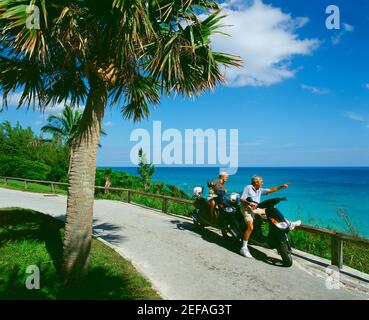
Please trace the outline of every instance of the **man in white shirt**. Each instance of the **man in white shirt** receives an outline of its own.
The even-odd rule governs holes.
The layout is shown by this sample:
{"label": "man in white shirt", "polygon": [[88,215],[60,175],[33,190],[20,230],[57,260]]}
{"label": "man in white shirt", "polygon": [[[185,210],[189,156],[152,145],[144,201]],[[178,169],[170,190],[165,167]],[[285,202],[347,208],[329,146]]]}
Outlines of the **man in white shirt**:
{"label": "man in white shirt", "polygon": [[247,227],[246,232],[245,230],[243,245],[240,252],[243,256],[251,258],[252,257],[247,246],[249,238],[253,230],[253,214],[265,214],[265,209],[257,208],[257,205],[260,201],[262,195],[266,195],[283,189],[288,188],[288,184],[284,184],[273,188],[266,189],[262,188],[263,180],[261,176],[254,175],[251,181],[251,185],[246,186],[240,199],[242,204],[241,211],[244,217]]}

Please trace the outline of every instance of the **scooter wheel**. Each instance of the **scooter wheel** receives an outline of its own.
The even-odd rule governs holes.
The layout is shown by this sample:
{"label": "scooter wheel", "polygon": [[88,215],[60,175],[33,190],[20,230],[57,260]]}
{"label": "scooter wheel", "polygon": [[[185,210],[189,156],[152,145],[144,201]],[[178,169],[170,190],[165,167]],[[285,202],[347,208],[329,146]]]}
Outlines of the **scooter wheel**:
{"label": "scooter wheel", "polygon": [[288,247],[287,243],[286,242],[282,242],[278,250],[278,251],[281,256],[283,263],[284,266],[287,267],[291,267],[293,263],[291,252]]}

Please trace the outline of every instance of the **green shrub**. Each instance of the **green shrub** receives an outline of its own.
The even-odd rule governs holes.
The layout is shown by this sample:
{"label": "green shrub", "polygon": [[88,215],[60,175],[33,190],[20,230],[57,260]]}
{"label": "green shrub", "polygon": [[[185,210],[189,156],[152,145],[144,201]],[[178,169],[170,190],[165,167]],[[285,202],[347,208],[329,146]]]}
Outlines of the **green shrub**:
{"label": "green shrub", "polygon": [[45,180],[51,172],[51,167],[41,162],[28,160],[17,156],[14,157],[2,155],[0,157],[0,175],[5,176],[34,179],[41,180]]}

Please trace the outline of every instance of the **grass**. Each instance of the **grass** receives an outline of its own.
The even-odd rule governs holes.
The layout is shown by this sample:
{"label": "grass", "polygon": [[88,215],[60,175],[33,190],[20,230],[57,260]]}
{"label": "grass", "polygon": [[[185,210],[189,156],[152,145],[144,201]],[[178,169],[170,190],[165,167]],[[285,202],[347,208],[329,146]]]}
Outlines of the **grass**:
{"label": "grass", "polygon": [[[163,205],[163,200],[159,198],[155,198],[148,196],[137,194],[131,194],[131,202],[134,203],[146,206],[150,208],[161,210]],[[97,190],[95,193],[95,199],[104,199],[121,201],[128,202],[127,192],[123,191],[114,191],[104,192],[104,190]],[[188,204],[182,203],[177,203],[172,201],[168,201],[168,205],[167,208],[168,212],[186,216],[190,217],[193,210],[193,206]]]}
{"label": "grass", "polygon": [[[4,179],[0,178],[0,187],[15,190],[27,191],[39,193],[52,193],[50,185],[43,184],[37,183],[28,183],[27,189],[24,188],[24,182],[12,180],[8,180],[6,186]],[[147,196],[136,194],[131,194],[131,202],[139,204],[155,209],[162,210],[162,199],[149,197]],[[103,190],[96,190],[95,195],[95,199],[104,199],[121,201],[128,202],[127,192],[123,191],[112,191],[106,192]],[[176,214],[180,214],[186,216],[191,216],[193,209],[191,205],[173,202],[174,201],[168,201],[168,212]],[[62,186],[55,186],[55,194],[67,195],[67,188]]]}
{"label": "grass", "polygon": [[[0,178],[0,186],[4,188],[16,190],[22,190],[39,193],[52,193],[50,185],[30,182],[27,183],[27,189],[25,189],[24,181],[8,180],[6,186],[4,179]],[[67,188],[62,186],[55,186],[55,193],[60,194],[67,195]]]}
{"label": "grass", "polygon": [[[310,253],[323,258],[331,259],[331,249],[330,238],[327,236],[313,234],[305,231],[295,230],[288,235],[289,236],[293,247],[302,251]],[[367,246],[344,241],[343,251],[344,255],[344,264],[363,272],[369,273],[369,251]],[[147,206],[147,207],[162,210],[162,201],[161,199],[135,194],[131,195],[131,202]],[[186,216],[190,216],[193,210],[193,206],[186,204],[168,201],[168,212]],[[127,192],[115,191],[106,192],[103,190],[97,190],[95,196],[98,199],[105,199],[122,201],[127,202]],[[50,192],[50,187],[45,185],[31,183],[26,191],[43,192]],[[24,183],[16,181],[8,181],[8,188],[20,190],[24,190]],[[349,220],[345,213],[341,211],[340,214],[344,219],[347,224]],[[66,194],[66,191],[57,188],[55,193],[62,194]],[[4,182],[0,178],[0,187]]]}
{"label": "grass", "polygon": [[[320,257],[331,260],[331,241],[329,236],[314,234],[299,230],[295,230],[289,233],[289,238],[291,242],[291,246],[302,251],[307,252]],[[347,241],[343,241],[343,264],[358,270],[369,274],[369,251],[367,245],[354,243]]]}
{"label": "grass", "polygon": [[[288,235],[291,245],[294,248],[326,259],[331,260],[331,241],[330,236],[311,233],[303,230],[296,229],[288,233]],[[354,243],[347,241],[343,241],[343,264],[362,272],[369,274],[369,253],[368,246],[363,244]],[[262,231],[267,235],[269,227],[268,223],[262,223]]]}
{"label": "grass", "polygon": [[[64,223],[54,218],[31,210],[19,209],[0,209],[0,299],[113,299],[136,300],[162,299],[147,280],[135,270],[131,263],[123,259],[119,254],[96,239],[92,239],[92,247],[91,251],[88,276],[77,285],[63,287],[60,282],[60,274],[62,259],[62,241],[64,233]],[[28,290],[25,284],[27,279],[31,274],[26,273],[27,266],[36,265],[40,270],[40,290]]]}

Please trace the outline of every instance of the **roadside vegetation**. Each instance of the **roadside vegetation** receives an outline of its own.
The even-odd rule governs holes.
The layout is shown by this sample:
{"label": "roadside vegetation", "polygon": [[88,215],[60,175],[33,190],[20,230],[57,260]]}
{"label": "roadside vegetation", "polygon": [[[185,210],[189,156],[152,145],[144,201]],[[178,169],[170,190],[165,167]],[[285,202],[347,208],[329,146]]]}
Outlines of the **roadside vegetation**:
{"label": "roadside vegetation", "polygon": [[[116,252],[99,241],[92,239],[92,245],[88,275],[78,284],[61,285],[61,272],[64,229],[64,222],[47,215],[30,210],[11,208],[9,209],[0,209],[0,300],[17,299],[101,299],[145,300],[161,299],[160,295],[152,288],[150,282],[137,272],[130,262],[126,261]],[[26,282],[31,273],[26,273],[27,266],[36,265],[40,270],[40,289],[29,290],[26,286]]]}
{"label": "roadside vegetation", "polygon": [[14,126],[8,120],[0,124],[0,176],[9,176],[21,178],[67,182],[68,162],[68,147],[58,139],[46,139],[43,135],[37,136],[30,127],[24,129],[18,121]]}
{"label": "roadside vegetation", "polygon": [[[42,134],[38,136],[30,127],[24,128],[18,122],[13,126],[7,121],[0,123],[0,176],[3,176],[60,182],[68,182],[69,149],[70,141],[75,134],[73,130],[78,125],[74,122],[78,119],[79,110],[72,111],[68,106],[64,111],[64,121],[59,120],[60,116],[49,117],[50,124],[43,127],[45,133],[51,133],[50,128],[54,128],[51,138],[47,138]],[[191,199],[186,193],[175,186],[158,181],[152,182],[152,177],[155,170],[153,166],[147,162],[141,150],[141,159],[137,176],[122,172],[113,172],[111,168],[105,169],[96,169],[95,186],[107,186],[132,189],[144,192],[164,195],[178,198]],[[154,208],[161,209],[161,199],[154,199],[139,195],[132,195],[132,201]],[[96,198],[118,200],[127,200],[127,193],[121,194],[112,191],[96,190]],[[26,191],[39,192],[51,192],[50,185],[28,182]],[[9,180],[6,186],[4,180],[0,178],[0,185],[11,189],[24,190],[24,182]],[[57,194],[67,194],[67,187],[55,185]],[[182,211],[182,207],[169,202],[169,208]],[[59,122],[65,124],[66,128],[55,124],[56,117]]]}
{"label": "roadside vegetation", "polygon": [[[299,230],[295,230],[291,232],[290,231],[289,236],[292,247],[297,249],[323,258],[330,259],[331,257],[331,242],[329,236],[320,235],[309,233],[305,231]],[[351,243],[347,241],[344,241],[343,248],[343,264],[358,270],[369,274],[369,253],[368,246],[361,244]]]}
{"label": "roadside vegetation", "polygon": [[[305,252],[327,259],[331,259],[331,244],[329,236],[318,235],[299,230],[293,230],[289,235],[292,247]],[[358,270],[369,274],[369,251],[367,246],[344,241],[343,251],[344,253],[344,265],[351,267]],[[133,194],[131,197],[131,203],[147,206],[147,207],[160,210],[162,209],[162,200],[146,196]],[[127,192],[98,190],[95,195],[96,199],[106,199],[127,202]],[[186,204],[181,204],[169,201],[168,204],[168,212],[190,217],[193,210],[193,206]],[[123,179],[128,183],[119,187],[135,189],[135,186],[140,188],[139,178],[123,172],[118,172],[116,177],[127,177]],[[33,183],[29,183],[27,191],[46,193],[50,193],[50,186]],[[19,190],[24,190],[24,183],[19,181],[8,181],[7,188]],[[97,169],[97,177],[102,178],[107,169]],[[56,193],[65,195],[67,191],[60,188],[56,188]],[[152,193],[158,193],[153,184],[152,189]],[[0,178],[0,187],[4,186],[4,181]],[[173,194],[169,189],[167,195]],[[181,197],[178,192],[176,197]],[[116,176],[114,172],[112,176]]]}
{"label": "roadside vegetation", "polygon": [[[23,166],[15,168],[9,157],[0,157],[0,176],[8,176],[66,182],[68,170],[68,153],[65,144],[66,139],[60,139],[57,135],[53,135],[52,139],[46,139],[42,136],[38,136],[29,128],[22,128],[18,122],[13,128],[7,121],[0,125],[0,155],[6,154],[21,160]],[[142,152],[141,154],[142,163],[137,176],[124,172],[113,172],[111,168],[102,169],[98,167],[96,171],[95,186],[101,186],[131,189],[143,192],[157,194],[190,200],[190,196],[175,186],[167,184],[161,181],[154,181],[153,176],[155,169],[147,162]],[[307,231],[296,230],[290,233],[291,244],[295,248],[327,259],[331,257],[330,237],[308,233]],[[369,251],[367,246],[345,242],[343,247],[344,253],[344,264],[363,272],[369,273]],[[161,210],[163,205],[162,199],[138,194],[131,194],[131,202],[151,208]],[[106,199],[127,202],[129,197],[126,191],[119,191],[95,189],[95,199]],[[168,201],[167,209],[169,213],[177,214],[190,217],[194,206]],[[51,193],[50,185],[27,182],[27,191],[46,193]],[[25,190],[24,183],[20,181],[8,180],[6,186],[4,179],[0,179],[0,187],[18,190]],[[357,235],[351,224],[348,216],[340,209],[338,213],[348,226],[348,234]],[[57,194],[67,195],[67,187],[55,185],[55,190]]]}

